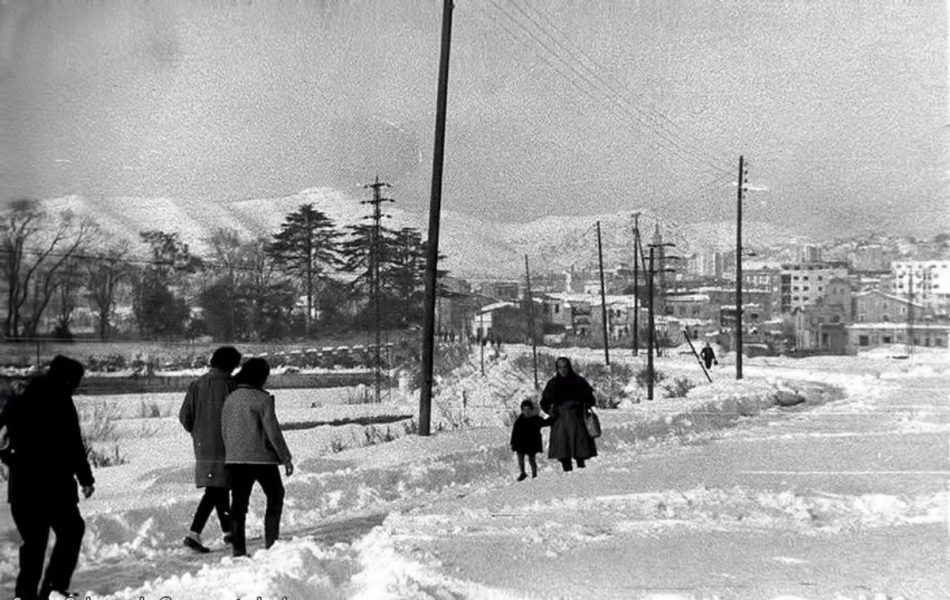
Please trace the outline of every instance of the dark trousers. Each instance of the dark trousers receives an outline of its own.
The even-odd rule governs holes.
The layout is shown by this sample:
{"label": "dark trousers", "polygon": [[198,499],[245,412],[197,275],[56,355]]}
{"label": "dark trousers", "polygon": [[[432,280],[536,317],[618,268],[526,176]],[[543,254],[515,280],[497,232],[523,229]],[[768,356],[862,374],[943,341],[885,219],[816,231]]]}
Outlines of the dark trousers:
{"label": "dark trousers", "polygon": [[525,474],[525,457],[527,456],[529,463],[531,467],[533,476],[537,476],[538,467],[536,460],[536,453],[527,453],[517,452],[519,466],[521,474]]}
{"label": "dark trousers", "polygon": [[231,533],[231,521],[229,509],[229,504],[228,489],[223,487],[207,486],[197,508],[194,517],[190,530],[196,533],[201,533],[212,511],[214,509],[220,522],[222,531],[226,534]]}
{"label": "dark trousers", "polygon": [[241,556],[246,554],[245,524],[250,495],[255,482],[259,483],[266,496],[266,505],[264,521],[265,548],[271,547],[279,537],[279,528],[284,496],[284,489],[281,479],[278,464],[228,464],[227,468],[231,481],[232,502],[231,507],[233,556]]}
{"label": "dark trousers", "polygon": [[[77,504],[68,502],[52,505],[41,502],[16,502],[11,505],[11,515],[23,541],[19,551],[20,570],[16,581],[15,590],[16,597],[22,600],[34,600],[39,597],[46,597],[51,590],[68,592],[70,581],[77,564],[85,527]],[[38,591],[50,530],[54,532],[56,539],[42,585]]]}
{"label": "dark trousers", "polygon": [[[573,470],[572,462],[570,458],[565,459],[561,459],[560,462],[561,462],[563,471],[567,472]],[[578,468],[585,468],[586,464],[585,459],[578,458],[576,460]]]}

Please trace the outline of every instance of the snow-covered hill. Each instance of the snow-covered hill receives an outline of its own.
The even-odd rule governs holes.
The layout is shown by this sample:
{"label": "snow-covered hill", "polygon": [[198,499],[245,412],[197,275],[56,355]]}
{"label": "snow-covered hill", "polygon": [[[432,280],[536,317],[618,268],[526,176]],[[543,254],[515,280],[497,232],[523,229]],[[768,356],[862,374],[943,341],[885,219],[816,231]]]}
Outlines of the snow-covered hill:
{"label": "snow-covered hill", "polygon": [[[525,223],[504,223],[491,220],[490,215],[472,215],[445,210],[440,224],[440,249],[447,258],[444,267],[456,275],[516,276],[522,273],[525,254],[538,273],[594,266],[597,261],[596,223],[600,221],[605,265],[631,261],[633,245],[633,220],[630,212],[583,216],[571,215],[551,215]],[[285,217],[303,204],[311,203],[340,226],[357,223],[365,219],[368,209],[361,196],[330,188],[311,188],[289,196],[218,203],[166,198],[103,197],[93,198],[73,195],[44,201],[44,206],[52,212],[67,209],[94,218],[109,235],[139,243],[139,232],[154,229],[178,233],[198,254],[206,251],[208,238],[219,228],[234,229],[246,237],[269,236],[278,230]],[[643,212],[639,221],[644,244],[649,243],[659,222],[663,240],[677,244],[676,254],[684,255],[705,249],[731,249],[736,241],[734,223],[679,223],[652,212]],[[743,225],[745,243],[751,247],[763,247],[795,241],[798,237],[786,228],[753,221]],[[385,205],[386,226],[391,228],[412,227],[425,232],[428,227],[428,214],[404,211],[396,205]]]}

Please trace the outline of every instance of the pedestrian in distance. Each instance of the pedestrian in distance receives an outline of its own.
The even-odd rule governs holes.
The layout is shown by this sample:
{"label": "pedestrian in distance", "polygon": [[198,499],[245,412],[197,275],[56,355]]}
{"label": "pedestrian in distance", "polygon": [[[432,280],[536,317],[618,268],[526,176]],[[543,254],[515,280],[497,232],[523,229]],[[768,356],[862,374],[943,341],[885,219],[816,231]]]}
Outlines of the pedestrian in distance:
{"label": "pedestrian in distance", "polygon": [[585,423],[586,412],[596,404],[592,387],[583,377],[574,372],[571,362],[567,357],[559,357],[556,361],[556,374],[547,383],[542,393],[541,409],[552,418],[548,458],[560,460],[564,472],[573,471],[573,460],[579,468],[585,468],[587,459],[598,456],[595,441],[588,432]]}
{"label": "pedestrian in distance", "polygon": [[[94,492],[94,479],[88,460],[78,415],[72,395],[82,380],[85,368],[77,361],[59,354],[53,359],[46,372],[30,380],[23,392],[11,398],[0,415],[0,430],[7,429],[8,447],[3,451],[4,463],[9,466],[8,498],[14,523],[22,539],[19,554],[19,571],[15,586],[15,596],[21,600],[47,600],[52,593],[70,597],[68,588],[78,561],[85,525],[78,508],[77,479],[84,498],[89,498]],[[55,536],[55,543],[44,575],[43,566],[51,529]]]}
{"label": "pedestrian in distance", "polygon": [[184,539],[184,545],[199,553],[206,553],[211,550],[202,543],[201,534],[212,510],[216,511],[226,545],[231,541],[231,523],[229,505],[227,474],[225,468],[225,449],[221,431],[221,420],[222,408],[227,397],[237,387],[231,373],[240,365],[241,353],[232,346],[224,346],[216,349],[211,358],[209,371],[190,383],[179,413],[179,421],[192,438],[195,457],[195,483],[198,488],[204,488],[204,493],[196,509],[189,532]]}
{"label": "pedestrian in distance", "polygon": [[710,369],[713,364],[718,365],[718,362],[712,349],[709,342],[706,342],[704,346],[701,350],[700,355],[707,369]]}
{"label": "pedestrian in distance", "polygon": [[517,453],[518,462],[520,473],[517,480],[522,481],[527,478],[525,467],[525,459],[527,456],[532,472],[532,478],[537,478],[538,468],[535,455],[543,451],[541,432],[542,427],[550,426],[550,421],[536,413],[534,403],[526,398],[520,405],[521,414],[515,420],[512,427],[510,446],[512,450]]}
{"label": "pedestrian in distance", "polygon": [[282,434],[275,410],[275,398],[263,389],[271,368],[263,358],[252,358],[247,360],[236,376],[237,387],[228,397],[223,407],[221,428],[225,446],[226,466],[231,485],[232,548],[234,556],[246,556],[245,524],[250,495],[255,482],[259,483],[266,496],[264,527],[265,548],[270,548],[278,539],[285,490],[280,477],[279,465],[284,465],[286,477],[293,474],[292,457]]}

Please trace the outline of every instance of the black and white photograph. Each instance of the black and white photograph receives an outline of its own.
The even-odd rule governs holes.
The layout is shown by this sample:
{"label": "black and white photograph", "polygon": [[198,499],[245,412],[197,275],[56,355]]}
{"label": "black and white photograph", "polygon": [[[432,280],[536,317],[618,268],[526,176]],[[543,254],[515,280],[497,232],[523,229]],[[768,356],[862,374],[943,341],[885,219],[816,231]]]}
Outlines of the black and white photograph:
{"label": "black and white photograph", "polygon": [[0,598],[29,600],[948,600],[950,592],[950,5],[934,0],[0,0],[0,488]]}

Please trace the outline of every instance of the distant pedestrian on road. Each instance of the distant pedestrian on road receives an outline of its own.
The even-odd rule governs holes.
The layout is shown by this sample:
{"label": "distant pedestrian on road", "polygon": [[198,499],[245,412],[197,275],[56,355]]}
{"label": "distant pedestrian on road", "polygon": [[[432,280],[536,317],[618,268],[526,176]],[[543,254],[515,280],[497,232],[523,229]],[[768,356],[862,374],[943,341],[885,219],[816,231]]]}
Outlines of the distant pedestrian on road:
{"label": "distant pedestrian on road", "polygon": [[226,543],[231,542],[231,522],[229,510],[228,483],[225,468],[225,449],[221,431],[221,420],[222,408],[227,397],[237,387],[231,374],[240,363],[241,353],[230,345],[216,349],[211,358],[209,371],[190,384],[179,413],[180,422],[192,438],[196,460],[195,469],[195,482],[197,487],[205,490],[194,515],[190,530],[184,540],[184,545],[200,553],[206,553],[210,550],[202,543],[201,533],[212,511],[216,511]]}
{"label": "distant pedestrian on road", "polygon": [[718,362],[715,356],[715,354],[709,343],[710,342],[706,342],[700,353],[700,355],[704,362],[706,368],[710,369],[713,364],[718,365]]}
{"label": "distant pedestrian on road", "polygon": [[536,478],[538,469],[535,455],[543,450],[542,445],[541,428],[551,425],[550,420],[536,414],[534,404],[531,400],[526,399],[520,404],[521,414],[514,420],[511,436],[511,448],[517,455],[520,472],[517,480],[522,481],[527,478],[525,467],[525,459],[527,456],[532,472],[532,478]]}
{"label": "distant pedestrian on road", "polygon": [[226,453],[226,465],[230,480],[232,493],[231,511],[233,556],[246,556],[245,520],[251,492],[255,482],[260,484],[266,496],[264,527],[265,548],[269,548],[278,540],[284,495],[284,490],[278,466],[284,464],[286,477],[293,473],[292,457],[284,439],[276,416],[274,396],[265,391],[263,387],[271,370],[265,359],[251,358],[245,362],[235,378],[238,385],[225,402],[222,413],[222,432]]}
{"label": "distant pedestrian on road", "polygon": [[[77,564],[85,525],[78,508],[77,479],[85,499],[94,493],[94,481],[81,432],[78,414],[72,396],[84,376],[84,366],[72,359],[58,354],[52,361],[46,373],[31,380],[23,393],[10,399],[0,416],[0,425],[7,428],[9,445],[4,462],[9,466],[8,496],[13,520],[22,539],[19,555],[19,572],[15,586],[15,596],[21,600],[46,600],[54,591],[68,597],[70,581]],[[55,542],[44,576],[43,565],[51,529],[55,534]]]}
{"label": "distant pedestrian on road", "polygon": [[542,394],[541,409],[551,416],[552,421],[548,456],[561,462],[564,472],[573,470],[572,460],[576,460],[577,466],[583,469],[586,465],[586,460],[597,455],[595,440],[588,434],[585,423],[586,412],[596,404],[593,391],[587,380],[575,373],[569,359],[565,357],[559,357],[556,361],[556,375],[547,382]]}

